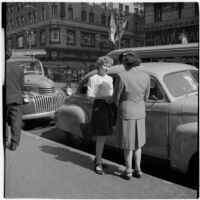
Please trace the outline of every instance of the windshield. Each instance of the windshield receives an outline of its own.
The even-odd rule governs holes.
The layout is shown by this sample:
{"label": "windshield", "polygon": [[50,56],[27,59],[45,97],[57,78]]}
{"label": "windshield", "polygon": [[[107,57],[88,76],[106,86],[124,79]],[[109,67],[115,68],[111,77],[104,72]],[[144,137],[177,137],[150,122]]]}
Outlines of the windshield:
{"label": "windshield", "polygon": [[24,68],[24,72],[25,74],[29,74],[42,75],[42,68],[39,62],[37,61],[27,61],[23,63]]}
{"label": "windshield", "polygon": [[171,74],[169,74],[164,77],[164,81],[168,89],[172,95],[172,96],[177,97],[189,94],[195,92],[197,92],[198,88],[198,84],[195,80],[194,77],[198,77],[198,71],[180,71],[182,72],[178,72]]}

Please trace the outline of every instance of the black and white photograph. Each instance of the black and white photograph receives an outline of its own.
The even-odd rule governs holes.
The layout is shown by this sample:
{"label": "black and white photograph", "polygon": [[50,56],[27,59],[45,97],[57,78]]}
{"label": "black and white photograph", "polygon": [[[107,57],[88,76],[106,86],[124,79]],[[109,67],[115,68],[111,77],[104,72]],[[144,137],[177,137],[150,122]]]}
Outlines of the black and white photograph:
{"label": "black and white photograph", "polygon": [[199,1],[112,1],[99,1],[93,2],[88,0],[83,2],[69,1],[14,1],[1,1],[2,19],[2,74],[2,144],[1,197],[7,199],[153,199],[199,199]]}

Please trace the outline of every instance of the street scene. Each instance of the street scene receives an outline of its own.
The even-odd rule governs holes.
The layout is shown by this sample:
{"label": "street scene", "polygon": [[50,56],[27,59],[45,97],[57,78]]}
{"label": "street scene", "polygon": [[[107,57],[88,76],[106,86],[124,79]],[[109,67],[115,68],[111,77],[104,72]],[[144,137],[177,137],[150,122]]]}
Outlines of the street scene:
{"label": "street scene", "polygon": [[4,198],[99,199],[198,199],[199,197],[198,100],[199,68],[199,4],[195,2],[161,2],[137,3],[107,2],[103,3],[79,2],[3,2],[2,6],[6,16],[3,26],[5,31],[6,46],[5,81],[3,92],[3,106],[4,175]]}

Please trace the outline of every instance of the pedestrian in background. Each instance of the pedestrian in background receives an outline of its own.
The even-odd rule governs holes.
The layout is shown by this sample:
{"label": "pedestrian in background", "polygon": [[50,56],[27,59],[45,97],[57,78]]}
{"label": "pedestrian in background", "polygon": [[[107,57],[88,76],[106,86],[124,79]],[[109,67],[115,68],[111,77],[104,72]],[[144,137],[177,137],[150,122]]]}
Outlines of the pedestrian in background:
{"label": "pedestrian in background", "polygon": [[112,59],[106,56],[102,56],[104,57],[101,57],[97,60],[96,65],[98,73],[89,78],[88,85],[87,96],[95,99],[94,100],[94,101],[92,117],[92,123],[93,133],[95,137],[96,135],[96,156],[94,162],[94,170],[97,174],[101,175],[105,174],[104,173],[102,166],[102,157],[104,146],[107,136],[112,134],[112,121],[111,114],[112,116],[110,105],[108,104],[112,103],[113,87],[113,81],[112,77],[107,75],[107,72],[113,63]]}
{"label": "pedestrian in background", "polygon": [[[141,165],[141,147],[145,144],[146,140],[145,129],[145,105],[144,100],[148,99],[150,88],[150,79],[149,75],[145,73],[138,70],[136,66],[140,66],[140,59],[136,54],[131,51],[128,51],[123,53],[119,56],[120,62],[123,63],[126,71],[122,73],[120,73],[117,79],[113,96],[114,101],[118,106],[118,113],[116,126],[116,130],[119,147],[124,150],[124,155],[126,168],[125,172],[121,175],[125,180],[130,180],[132,176],[139,178],[142,176]],[[135,167],[133,173],[132,167],[132,163],[133,151],[134,155]]]}
{"label": "pedestrian in background", "polygon": [[[24,69],[22,66],[18,65],[14,62],[8,62],[6,61],[6,121],[7,131],[8,129],[8,124],[11,128],[11,137],[10,150],[15,151],[17,147],[19,144],[21,135],[22,117],[22,102],[23,104],[22,94],[24,86]],[[9,143],[8,138],[8,132],[6,132],[6,144],[8,144]],[[7,55],[5,60],[8,60],[10,56]]]}

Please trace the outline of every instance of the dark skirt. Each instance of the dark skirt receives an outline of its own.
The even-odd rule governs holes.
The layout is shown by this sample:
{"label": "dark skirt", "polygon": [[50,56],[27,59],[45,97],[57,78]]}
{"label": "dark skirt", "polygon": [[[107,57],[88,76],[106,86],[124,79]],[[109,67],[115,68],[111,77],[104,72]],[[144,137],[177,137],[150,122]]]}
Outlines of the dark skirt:
{"label": "dark skirt", "polygon": [[92,131],[94,136],[107,136],[112,134],[112,111],[110,105],[111,104],[105,103],[107,102],[101,99],[96,99],[94,102],[92,116],[92,121],[91,119],[92,127]]}

